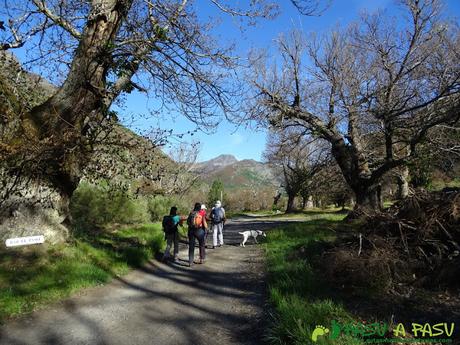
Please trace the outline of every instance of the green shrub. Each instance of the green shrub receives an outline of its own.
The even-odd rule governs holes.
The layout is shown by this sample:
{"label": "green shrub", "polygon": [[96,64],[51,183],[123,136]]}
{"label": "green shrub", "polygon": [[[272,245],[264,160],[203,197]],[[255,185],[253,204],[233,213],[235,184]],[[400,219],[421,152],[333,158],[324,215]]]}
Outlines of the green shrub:
{"label": "green shrub", "polygon": [[150,215],[148,209],[148,202],[143,198],[136,198],[127,191],[113,187],[106,183],[102,182],[95,185],[84,182],[82,182],[72,196],[70,208],[72,216],[77,227],[86,228],[92,226],[103,226],[109,224],[134,224],[148,222],[150,221]]}
{"label": "green shrub", "polygon": [[169,214],[171,206],[175,206],[178,207],[178,213],[182,215],[187,215],[192,207],[194,205],[187,205],[185,201],[177,197],[169,196],[158,195],[148,199],[148,210],[150,217],[152,221],[160,221],[163,217],[165,215]]}
{"label": "green shrub", "polygon": [[158,195],[149,197],[143,196],[139,198],[128,191],[112,186],[106,182],[102,181],[97,184],[91,184],[86,182],[82,182],[74,193],[71,200],[71,214],[77,229],[87,229],[93,226],[102,227],[109,224],[136,224],[160,221],[164,215],[169,214],[170,208],[174,206],[178,207],[179,214],[186,216],[193,205],[189,205],[184,199],[178,197]]}

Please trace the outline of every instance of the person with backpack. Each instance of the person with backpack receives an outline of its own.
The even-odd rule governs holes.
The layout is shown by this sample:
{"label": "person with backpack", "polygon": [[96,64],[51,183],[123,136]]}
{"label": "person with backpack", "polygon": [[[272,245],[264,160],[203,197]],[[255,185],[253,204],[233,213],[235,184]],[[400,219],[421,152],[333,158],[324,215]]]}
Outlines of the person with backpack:
{"label": "person with backpack", "polygon": [[[207,208],[205,204],[202,204],[201,207],[200,213],[205,219],[207,223],[211,220],[210,219],[207,213]],[[208,248],[206,244],[207,242],[208,233],[210,229],[207,229],[205,232],[205,240],[204,238],[205,244],[205,248]]]}
{"label": "person with backpack", "polygon": [[169,215],[164,216],[162,223],[163,230],[165,234],[165,239],[167,242],[167,244],[162,261],[165,262],[170,258],[170,254],[171,246],[174,245],[174,261],[176,262],[178,261],[179,241],[178,227],[181,223],[181,217],[177,213],[177,207],[171,207]]}
{"label": "person with backpack", "polygon": [[199,246],[199,257],[200,255],[199,263],[202,264],[205,262],[205,235],[207,228],[206,218],[201,211],[201,203],[195,203],[194,207],[187,219],[188,230],[189,246],[189,268],[194,264],[194,258],[195,240],[198,240]]}
{"label": "person with backpack", "polygon": [[217,199],[215,206],[211,211],[211,215],[213,238],[213,250],[215,247],[224,245],[223,236],[223,227],[226,220],[225,211],[221,204],[221,202]]}

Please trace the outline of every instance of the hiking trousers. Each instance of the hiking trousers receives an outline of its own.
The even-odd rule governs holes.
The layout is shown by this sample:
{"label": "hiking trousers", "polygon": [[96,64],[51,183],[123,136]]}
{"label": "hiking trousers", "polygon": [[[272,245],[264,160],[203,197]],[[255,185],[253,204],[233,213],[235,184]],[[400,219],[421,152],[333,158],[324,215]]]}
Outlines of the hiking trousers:
{"label": "hiking trousers", "polygon": [[167,245],[164,254],[163,259],[168,259],[170,256],[171,247],[174,245],[174,249],[173,251],[174,255],[174,259],[178,259],[179,245],[179,235],[177,231],[173,232],[175,233],[165,235],[167,243]]}
{"label": "hiking trousers", "polygon": [[218,245],[222,245],[224,244],[223,237],[223,222],[221,222],[212,225],[213,235],[213,246],[215,247]]}
{"label": "hiking trousers", "polygon": [[189,263],[192,264],[194,259],[195,242],[196,238],[198,240],[199,248],[199,252],[200,258],[201,260],[205,260],[205,231],[202,227],[198,229],[189,229],[188,231],[189,245]]}

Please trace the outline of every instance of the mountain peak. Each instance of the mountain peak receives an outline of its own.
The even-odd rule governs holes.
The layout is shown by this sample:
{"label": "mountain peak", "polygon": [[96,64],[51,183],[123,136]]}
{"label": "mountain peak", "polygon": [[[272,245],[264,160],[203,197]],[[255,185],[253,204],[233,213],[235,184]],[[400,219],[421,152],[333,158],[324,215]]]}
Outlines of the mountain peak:
{"label": "mountain peak", "polygon": [[212,159],[197,164],[196,169],[196,171],[198,171],[202,173],[210,173],[224,168],[233,164],[237,163],[238,161],[233,155],[227,154],[222,154]]}
{"label": "mountain peak", "polygon": [[197,164],[195,172],[199,174],[204,181],[211,182],[209,181],[219,180],[223,182],[226,189],[239,189],[241,190],[250,186],[257,188],[265,188],[272,189],[279,185],[277,180],[267,165],[252,159],[237,160],[233,155],[228,154],[224,154],[207,161]]}
{"label": "mountain peak", "polygon": [[224,166],[232,164],[238,162],[238,161],[235,156],[234,156],[230,154],[222,154],[206,162]]}

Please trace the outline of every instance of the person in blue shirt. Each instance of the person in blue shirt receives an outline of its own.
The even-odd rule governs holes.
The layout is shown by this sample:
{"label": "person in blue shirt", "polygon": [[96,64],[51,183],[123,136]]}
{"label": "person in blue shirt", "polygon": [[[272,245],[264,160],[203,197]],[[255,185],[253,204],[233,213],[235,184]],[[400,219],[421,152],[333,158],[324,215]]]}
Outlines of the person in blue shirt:
{"label": "person in blue shirt", "polygon": [[162,226],[165,233],[165,237],[167,244],[162,261],[166,262],[170,257],[171,246],[174,245],[174,251],[173,249],[174,257],[174,262],[178,262],[179,242],[178,225],[181,225],[181,217],[177,213],[177,207],[173,206],[170,210],[170,214],[163,217]]}

